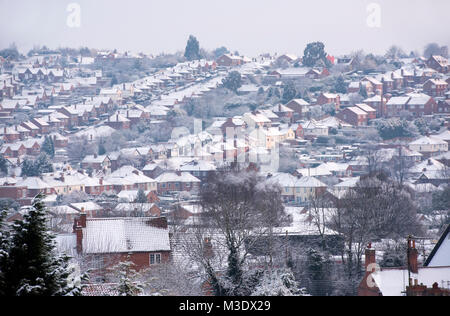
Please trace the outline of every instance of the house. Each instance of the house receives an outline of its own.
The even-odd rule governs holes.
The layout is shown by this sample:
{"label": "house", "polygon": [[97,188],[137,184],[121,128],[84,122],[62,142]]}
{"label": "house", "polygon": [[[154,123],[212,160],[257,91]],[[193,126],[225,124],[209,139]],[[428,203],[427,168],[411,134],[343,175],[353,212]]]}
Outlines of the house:
{"label": "house", "polygon": [[299,60],[299,57],[295,56],[297,55],[289,54],[283,54],[277,58],[277,62],[285,62],[290,63],[290,64],[295,62]]}
{"label": "house", "polygon": [[435,113],[436,114],[446,114],[446,115],[450,114],[450,99],[445,99],[447,100],[442,100],[437,103],[437,109]]}
{"label": "house", "polygon": [[271,108],[271,111],[278,117],[285,122],[294,122],[294,110],[287,106],[280,104],[277,105]]}
{"label": "house", "polygon": [[329,129],[328,126],[323,125],[319,122],[313,119],[312,120],[301,123],[303,134],[306,137],[310,136],[314,137],[323,136],[328,136]]}
{"label": "house", "polygon": [[147,191],[157,191],[157,182],[153,179],[147,176],[141,171],[133,167],[134,166],[123,166],[115,171],[105,178],[108,182],[115,184],[115,189],[119,191],[121,189],[133,189]]}
{"label": "house", "polygon": [[376,110],[377,116],[378,117],[384,117],[386,114],[386,104],[389,100],[384,96],[378,95],[376,95],[371,97],[364,100],[362,102],[370,106]]}
{"label": "house", "polygon": [[93,155],[89,155],[84,158],[81,163],[81,167],[86,170],[91,169],[99,171],[106,171],[111,169],[111,161],[107,155],[99,155],[95,154]]}
{"label": "house", "polygon": [[39,128],[39,133],[42,134],[48,134],[50,131],[50,124],[49,124],[44,120],[41,118],[33,118],[32,117],[31,122]]}
{"label": "house", "polygon": [[309,103],[302,99],[294,99],[290,101],[285,105],[285,106],[293,110],[294,111],[293,116],[293,121],[296,121],[303,118],[308,111],[308,107],[311,105]]}
{"label": "house", "polygon": [[116,217],[117,215],[125,217],[139,216],[148,217],[161,217],[161,210],[156,204],[152,203],[118,203],[114,209],[112,210]]}
{"label": "house", "polygon": [[375,78],[369,76],[365,76],[360,82],[364,85],[365,85],[367,93],[371,94],[373,93],[379,95],[383,90],[383,82],[380,81]]}
{"label": "house", "polygon": [[87,202],[73,203],[71,203],[68,205],[80,213],[86,212],[88,218],[95,217],[101,217],[104,212],[104,211],[103,207],[102,207],[96,203],[91,201]]}
{"label": "house", "polygon": [[386,107],[385,116],[388,117],[394,117],[399,116],[401,112],[406,111],[407,104],[411,97],[407,96],[399,96],[397,97],[391,97],[387,103],[386,102]]}
{"label": "house", "polygon": [[433,137],[423,136],[416,140],[410,142],[408,146],[410,150],[416,151],[421,153],[426,157],[428,157],[439,153],[448,151],[448,142]]}
{"label": "house", "polygon": [[131,125],[131,121],[129,119],[122,115],[117,113],[109,117],[105,124],[106,125],[118,130],[125,129],[130,129]]}
{"label": "house", "polygon": [[129,261],[134,262],[136,271],[143,270],[160,264],[169,262],[171,250],[166,217],[135,217],[103,218],[87,218],[86,213],[81,213],[79,218],[74,219],[73,232],[76,236],[76,246],[77,254],[82,257],[87,261],[91,260],[94,264],[92,274],[97,275],[106,271],[106,269],[116,265],[120,262]]}
{"label": "house", "polygon": [[424,263],[424,267],[440,267],[445,266],[450,267],[450,223],[443,233],[435,246],[429,255]]}
{"label": "house", "polygon": [[328,93],[322,93],[317,99],[317,105],[331,104],[335,104],[336,110],[337,112],[340,108],[340,97],[338,94]]}
{"label": "house", "polygon": [[290,202],[303,203],[315,198],[325,192],[327,185],[323,183],[319,180],[313,177],[306,176],[299,178],[290,174],[286,173],[276,173],[272,175],[269,175],[266,181],[270,184],[277,184],[282,188],[281,195],[285,202]]}
{"label": "house", "polygon": [[209,162],[202,160],[194,160],[190,162],[188,162],[180,166],[180,171],[184,172],[188,172],[195,177],[201,180],[202,181],[206,180],[209,176],[210,175],[214,173],[217,169],[215,165]]}
{"label": "house", "polygon": [[449,64],[448,59],[438,55],[433,55],[427,60],[426,65],[430,68],[431,68],[439,72],[444,74],[448,73],[450,69],[450,65]]}
{"label": "house", "polygon": [[355,104],[355,106],[359,108],[365,112],[367,113],[367,120],[369,121],[375,119],[376,119],[376,110],[368,105],[364,104],[365,103],[361,103],[359,104]]}
{"label": "house", "polygon": [[[415,240],[408,239],[407,258],[408,266],[400,268],[377,268],[375,249],[371,248],[370,243],[365,252],[365,268],[366,272],[358,287],[358,296],[450,296],[450,290],[447,285],[450,281],[450,266],[426,266],[420,267],[418,263],[418,257],[419,253],[415,245]],[[446,250],[446,257],[449,258],[448,253]]]}
{"label": "house", "polygon": [[244,63],[243,59],[239,56],[235,56],[230,54],[225,54],[221,56],[216,60],[217,65],[220,66],[229,67],[236,66],[240,65]]}
{"label": "house", "polygon": [[187,191],[198,190],[201,180],[191,175],[190,173],[177,171],[178,172],[166,172],[162,174],[155,179],[158,184],[158,194],[176,191]]}
{"label": "house", "polygon": [[423,91],[427,94],[433,97],[444,97],[448,87],[448,83],[446,81],[439,79],[428,79],[423,85]]}
{"label": "house", "polygon": [[354,126],[363,126],[367,125],[368,119],[368,113],[362,110],[360,107],[355,106],[353,107],[349,107],[342,110],[338,113],[337,112],[336,117]]}

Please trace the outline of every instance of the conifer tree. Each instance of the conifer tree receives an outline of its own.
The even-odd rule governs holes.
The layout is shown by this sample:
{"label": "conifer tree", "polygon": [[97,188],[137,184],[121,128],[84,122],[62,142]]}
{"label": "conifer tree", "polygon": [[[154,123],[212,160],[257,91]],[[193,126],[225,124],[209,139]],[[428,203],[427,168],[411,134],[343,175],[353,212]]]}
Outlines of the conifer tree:
{"label": "conifer tree", "polygon": [[46,209],[42,201],[43,195],[39,194],[35,199],[32,208],[24,215],[23,220],[16,221],[12,227],[11,237],[8,246],[6,258],[2,262],[1,269],[3,276],[2,287],[0,291],[7,296],[76,296],[81,295],[81,286],[71,281],[71,275],[73,271],[69,267],[69,258],[66,256],[59,256],[56,252],[54,236],[47,231],[46,220]]}
{"label": "conifer tree", "polygon": [[188,40],[184,55],[189,61],[201,59],[199,42],[195,36],[191,35],[190,36]]}
{"label": "conifer tree", "polygon": [[55,154],[54,142],[50,136],[46,136],[41,148],[41,152],[46,153],[49,157],[53,158]]}

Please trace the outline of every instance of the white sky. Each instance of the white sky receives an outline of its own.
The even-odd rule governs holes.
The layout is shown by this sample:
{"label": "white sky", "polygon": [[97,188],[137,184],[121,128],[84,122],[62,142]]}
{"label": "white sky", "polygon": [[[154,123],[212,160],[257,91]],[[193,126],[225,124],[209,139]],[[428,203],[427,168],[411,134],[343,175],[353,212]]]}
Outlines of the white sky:
{"label": "white sky", "polygon": [[[250,56],[265,52],[292,53],[301,55],[307,43],[313,41],[325,42],[327,52],[336,55],[345,54],[358,49],[381,54],[392,44],[397,44],[406,51],[417,50],[421,52],[427,43],[436,42],[441,45],[450,45],[450,0],[231,0],[44,0],[0,0],[0,48],[8,47],[13,41],[25,52],[37,44],[55,48],[62,46],[76,47],[87,46],[91,48],[129,50],[148,53],[173,52],[184,49],[189,34],[196,35],[202,48],[213,49],[223,45],[230,49]],[[81,28],[69,28],[66,23],[69,14],[66,10],[68,3],[78,3],[81,8]],[[368,17],[367,5],[374,2],[381,6],[381,28],[368,28],[366,21]]]}

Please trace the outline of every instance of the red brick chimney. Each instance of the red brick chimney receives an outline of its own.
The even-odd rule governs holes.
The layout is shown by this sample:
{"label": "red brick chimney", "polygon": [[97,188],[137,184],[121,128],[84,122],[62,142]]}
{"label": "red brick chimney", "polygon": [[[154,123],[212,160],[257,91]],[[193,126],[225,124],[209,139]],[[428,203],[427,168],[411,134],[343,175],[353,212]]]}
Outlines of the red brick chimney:
{"label": "red brick chimney", "polygon": [[372,249],[371,247],[371,243],[369,243],[365,251],[365,265],[366,271],[368,271],[367,269],[369,265],[377,263],[376,262],[376,260],[375,249]]}
{"label": "red brick chimney", "polygon": [[408,239],[408,249],[407,253],[408,257],[408,267],[410,272],[416,274],[418,273],[418,251],[415,246],[415,240]]}
{"label": "red brick chimney", "polygon": [[82,208],[81,213],[79,218],[75,218],[73,228],[76,235],[76,244],[77,254],[81,254],[83,249],[82,248],[83,233],[82,229],[87,227],[86,226],[86,213],[84,212],[84,208]]}

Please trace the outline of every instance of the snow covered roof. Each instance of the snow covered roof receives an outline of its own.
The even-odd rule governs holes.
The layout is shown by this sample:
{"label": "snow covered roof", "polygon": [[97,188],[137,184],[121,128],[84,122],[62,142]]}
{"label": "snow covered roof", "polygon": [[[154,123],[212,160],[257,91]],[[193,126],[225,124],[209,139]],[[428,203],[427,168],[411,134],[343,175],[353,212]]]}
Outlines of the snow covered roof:
{"label": "snow covered roof", "polygon": [[197,182],[197,183],[201,182],[199,179],[191,175],[190,173],[186,172],[182,172],[178,174],[174,172],[166,172],[157,177],[156,180],[158,183],[177,182]]}
{"label": "snow covered roof", "polygon": [[447,144],[446,142],[440,139],[438,139],[434,137],[423,136],[412,142],[408,144],[411,145],[421,145],[438,144],[443,145]]}
{"label": "snow covered roof", "polygon": [[432,251],[423,265],[430,267],[446,266],[450,266],[450,224],[449,224]]}
{"label": "snow covered roof", "polygon": [[[383,296],[402,296],[408,284],[408,269],[382,269],[379,271],[373,272],[371,275],[376,284]],[[421,283],[428,287],[432,287],[435,282],[439,284],[450,281],[450,266],[445,267],[427,267],[419,268],[417,276],[419,284]]]}
{"label": "snow covered roof", "polygon": [[86,224],[86,228],[83,228],[83,252],[92,254],[109,253],[149,252],[160,251],[170,251],[169,231],[168,228],[163,228],[155,227],[152,222],[153,218],[133,218],[115,218],[87,219]]}

